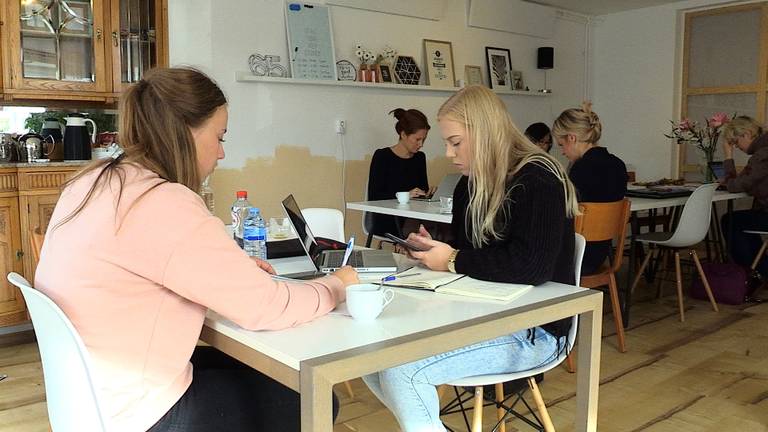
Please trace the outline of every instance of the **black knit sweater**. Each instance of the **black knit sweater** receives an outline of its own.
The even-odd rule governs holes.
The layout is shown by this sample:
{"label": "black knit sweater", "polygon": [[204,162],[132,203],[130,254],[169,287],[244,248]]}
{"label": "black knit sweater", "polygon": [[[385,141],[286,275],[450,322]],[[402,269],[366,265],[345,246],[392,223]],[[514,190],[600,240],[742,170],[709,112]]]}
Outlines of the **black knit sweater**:
{"label": "black knit sweater", "polygon": [[[429,188],[427,174],[425,153],[417,152],[412,158],[406,159],[399,157],[389,148],[382,148],[375,151],[370,166],[367,200],[375,200],[394,199],[396,192],[409,191],[417,187],[426,192]],[[378,214],[372,214],[373,225],[372,232],[379,235],[390,233],[397,234],[401,232],[393,216]]]}
{"label": "black knit sweater", "polygon": [[[463,177],[458,184],[454,193],[452,228],[455,240],[453,246],[459,250],[455,263],[456,271],[480,280],[538,285],[551,281],[574,285],[575,279],[573,262],[574,256],[574,237],[573,220],[566,216],[562,183],[550,172],[536,163],[528,163],[509,179],[507,185],[507,196],[496,220],[502,239],[492,241],[480,248],[474,248],[471,242],[471,228],[466,222],[466,212],[469,200],[468,177]],[[555,336],[565,336],[570,328],[571,319],[567,319],[541,326]]]}

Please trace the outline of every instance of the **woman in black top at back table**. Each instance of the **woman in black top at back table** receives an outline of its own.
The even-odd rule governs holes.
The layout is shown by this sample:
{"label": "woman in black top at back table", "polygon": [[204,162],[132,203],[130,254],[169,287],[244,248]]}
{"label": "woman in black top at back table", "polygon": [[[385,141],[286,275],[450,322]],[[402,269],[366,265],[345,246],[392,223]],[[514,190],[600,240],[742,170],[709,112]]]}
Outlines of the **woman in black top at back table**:
{"label": "woman in black top at back table", "polygon": [[[602,128],[599,117],[591,109],[591,103],[585,102],[580,109],[566,109],[553,123],[552,134],[565,155],[572,163],[569,173],[569,177],[575,186],[579,202],[612,202],[624,199],[628,180],[625,164],[622,160],[598,145]],[[582,264],[582,274],[587,275],[595,273],[605,261],[610,252],[611,240],[602,242],[588,242]]]}
{"label": "woman in black top at back table", "polygon": [[[425,154],[420,151],[427,136],[430,126],[425,115],[418,110],[398,108],[390,112],[397,120],[395,128],[399,141],[393,146],[379,149],[375,151],[370,165],[367,200],[375,200],[394,199],[397,192],[406,191],[410,192],[411,197],[423,196],[430,192],[427,175]],[[371,231],[375,234],[380,235],[387,233],[399,234],[401,228],[396,225],[394,217],[380,214],[372,214],[373,226]]]}
{"label": "woman in black top at back table", "polygon": [[534,144],[538,146],[543,150],[548,153],[552,146],[552,138],[550,128],[544,123],[539,122],[529,125],[526,129],[524,133],[527,138]]}

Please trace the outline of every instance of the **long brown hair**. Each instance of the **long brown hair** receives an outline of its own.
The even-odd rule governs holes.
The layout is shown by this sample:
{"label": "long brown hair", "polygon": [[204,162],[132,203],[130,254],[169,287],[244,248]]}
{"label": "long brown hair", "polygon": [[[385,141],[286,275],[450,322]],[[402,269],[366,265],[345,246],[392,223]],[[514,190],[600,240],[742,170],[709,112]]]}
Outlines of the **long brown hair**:
{"label": "long brown hair", "polygon": [[125,91],[120,102],[120,142],[123,152],[119,157],[111,158],[93,163],[64,184],[63,189],[93,171],[100,170],[98,176],[82,201],[75,210],[60,221],[57,227],[74,218],[88,203],[96,191],[105,184],[111,183],[112,175],[118,175],[119,188],[116,206],[119,206],[125,179],[122,164],[131,163],[154,172],[163,180],[154,186],[165,182],[180,183],[194,191],[199,191],[202,180],[198,168],[196,149],[191,130],[204,124],[219,107],[226,105],[227,101],[222,91],[214,81],[199,70],[185,67],[181,68],[162,68],[149,71],[145,77]]}

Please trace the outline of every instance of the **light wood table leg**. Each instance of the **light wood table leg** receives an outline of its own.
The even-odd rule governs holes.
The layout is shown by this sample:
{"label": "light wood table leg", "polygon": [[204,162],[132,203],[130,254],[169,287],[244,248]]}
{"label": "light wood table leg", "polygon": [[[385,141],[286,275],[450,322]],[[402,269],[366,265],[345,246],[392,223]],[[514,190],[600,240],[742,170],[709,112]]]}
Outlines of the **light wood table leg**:
{"label": "light wood table leg", "polygon": [[575,430],[579,432],[593,432],[597,430],[598,398],[601,348],[602,314],[602,296],[596,298],[594,305],[594,310],[580,314],[579,319],[577,368],[577,409],[575,421]]}
{"label": "light wood table leg", "polygon": [[311,368],[302,366],[300,379],[301,423],[301,430],[308,432],[332,432],[333,428],[333,424],[332,413],[333,409],[332,402],[332,383]]}

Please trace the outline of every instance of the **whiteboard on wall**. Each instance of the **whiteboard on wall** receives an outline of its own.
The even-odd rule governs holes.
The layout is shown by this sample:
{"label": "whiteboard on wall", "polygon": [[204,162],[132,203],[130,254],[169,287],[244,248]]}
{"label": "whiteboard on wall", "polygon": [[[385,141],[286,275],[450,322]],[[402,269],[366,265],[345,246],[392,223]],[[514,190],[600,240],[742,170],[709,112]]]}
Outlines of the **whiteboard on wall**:
{"label": "whiteboard on wall", "polygon": [[289,60],[291,67],[291,77],[299,79],[326,80],[336,80],[336,73],[334,49],[330,16],[328,6],[310,3],[288,1],[285,5],[286,28],[288,40]]}
{"label": "whiteboard on wall", "polygon": [[557,12],[554,8],[517,0],[467,0],[469,3],[467,21],[468,26],[545,38],[551,38]]}
{"label": "whiteboard on wall", "polygon": [[428,19],[438,21],[443,17],[445,0],[326,0],[327,4],[391,14]]}

